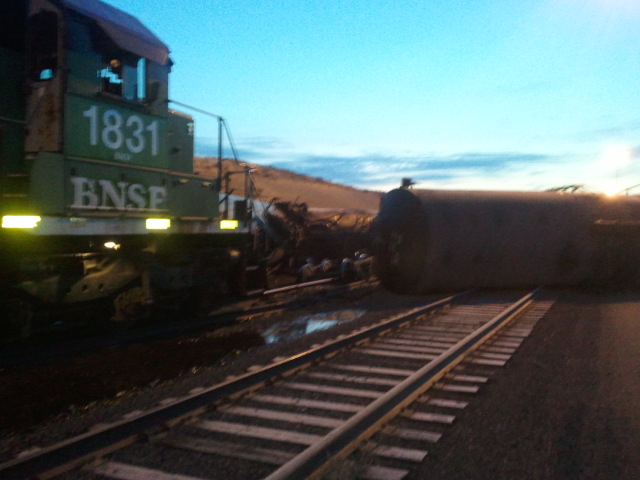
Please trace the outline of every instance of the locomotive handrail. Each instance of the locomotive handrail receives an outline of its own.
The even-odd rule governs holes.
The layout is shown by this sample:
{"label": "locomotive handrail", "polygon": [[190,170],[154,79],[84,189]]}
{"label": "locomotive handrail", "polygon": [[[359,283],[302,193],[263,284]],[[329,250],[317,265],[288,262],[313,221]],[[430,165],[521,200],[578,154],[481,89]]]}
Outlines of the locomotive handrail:
{"label": "locomotive handrail", "polygon": [[[219,115],[175,100],[170,99],[167,101],[177,105],[194,111],[217,119],[219,123],[219,129],[218,133],[219,139],[218,151],[219,167],[219,179],[220,185],[222,188],[222,168],[221,164],[222,160],[222,128],[224,127],[233,157],[236,163],[240,164],[240,160],[237,153],[232,135],[225,118]],[[251,189],[253,192],[257,192],[253,178],[249,172],[248,174],[251,185]],[[258,193],[257,197],[260,202],[265,203],[260,198]]]}
{"label": "locomotive handrail", "polygon": [[173,103],[182,107],[187,108],[189,109],[217,119],[220,121],[224,121],[224,117],[214,113],[186,104],[183,103],[175,100],[169,99],[168,102]]}
{"label": "locomotive handrail", "polygon": [[[231,133],[225,120],[222,116],[181,102],[169,99],[168,102],[173,103],[180,106],[217,119],[218,123],[218,182],[221,189],[223,184],[222,161],[222,133],[223,127],[226,134],[233,157],[236,163],[240,164],[240,163]],[[247,174],[253,187],[253,180],[249,172],[245,173]],[[245,197],[250,198],[246,191],[245,193]],[[228,195],[231,192],[227,192]]]}
{"label": "locomotive handrail", "polygon": [[223,125],[229,142],[229,146],[232,150],[233,158],[237,163],[241,163],[237,154],[232,136],[225,118],[219,115],[175,100],[169,99],[168,102],[173,103],[180,106],[194,111],[217,119],[219,123],[219,157],[221,160],[221,144],[222,140],[221,131]]}

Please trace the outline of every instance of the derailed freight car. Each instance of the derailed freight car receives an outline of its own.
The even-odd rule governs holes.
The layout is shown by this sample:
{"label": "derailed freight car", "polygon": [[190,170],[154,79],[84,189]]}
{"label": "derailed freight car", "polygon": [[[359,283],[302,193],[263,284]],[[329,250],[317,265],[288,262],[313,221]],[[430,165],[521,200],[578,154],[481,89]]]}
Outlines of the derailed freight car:
{"label": "derailed freight car", "polygon": [[602,195],[556,192],[515,192],[414,190],[401,187],[386,194],[373,227],[373,244],[376,260],[376,272],[383,285],[392,291],[406,293],[420,293],[471,288],[515,288],[537,286],[562,286],[591,285],[616,287],[638,285],[640,261],[640,196],[609,197]]}
{"label": "derailed freight car", "polygon": [[[274,246],[268,261],[268,271],[275,276],[288,277],[297,277],[301,281],[339,275],[341,262],[356,262],[355,253],[370,251],[370,226],[376,212],[363,210],[324,208],[308,208],[306,204],[278,201],[274,201],[265,216],[266,224],[266,232]],[[355,275],[342,275],[344,281],[355,279]]]}
{"label": "derailed freight car", "polygon": [[251,249],[251,198],[240,200],[237,219],[228,218],[218,205],[223,179],[199,176],[193,171],[194,121],[190,116],[169,109],[168,84],[172,64],[167,46],[135,18],[99,0],[1,0],[0,18],[6,28],[0,29],[0,243],[0,332],[26,336],[32,329],[36,311],[59,305],[94,305],[98,304],[116,320],[125,320],[161,303],[170,306],[199,297],[205,303],[213,296],[243,292],[247,272],[258,271],[259,260]]}

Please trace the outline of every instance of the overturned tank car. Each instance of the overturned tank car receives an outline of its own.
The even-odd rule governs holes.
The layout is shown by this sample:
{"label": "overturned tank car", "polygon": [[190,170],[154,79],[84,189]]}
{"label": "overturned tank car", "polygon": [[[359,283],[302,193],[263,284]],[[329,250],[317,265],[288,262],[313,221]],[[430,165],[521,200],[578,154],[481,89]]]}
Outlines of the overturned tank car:
{"label": "overturned tank car", "polygon": [[537,286],[573,286],[578,285],[627,286],[637,284],[640,261],[640,196],[610,197],[592,194],[557,192],[514,192],[418,190],[399,188],[386,194],[373,227],[373,248],[376,259],[376,272],[383,285],[390,290],[403,293],[420,293],[471,288],[515,288]]}

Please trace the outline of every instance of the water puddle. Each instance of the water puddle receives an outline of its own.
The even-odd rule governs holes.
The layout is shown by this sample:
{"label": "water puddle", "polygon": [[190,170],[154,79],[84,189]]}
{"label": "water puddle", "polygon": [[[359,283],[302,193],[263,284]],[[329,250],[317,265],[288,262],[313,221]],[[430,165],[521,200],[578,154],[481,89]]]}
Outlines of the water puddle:
{"label": "water puddle", "polygon": [[358,319],[367,312],[364,310],[342,310],[340,311],[327,312],[303,316],[291,321],[278,322],[267,329],[261,334],[266,343],[270,344],[299,338],[307,334],[326,329],[340,323],[346,323]]}

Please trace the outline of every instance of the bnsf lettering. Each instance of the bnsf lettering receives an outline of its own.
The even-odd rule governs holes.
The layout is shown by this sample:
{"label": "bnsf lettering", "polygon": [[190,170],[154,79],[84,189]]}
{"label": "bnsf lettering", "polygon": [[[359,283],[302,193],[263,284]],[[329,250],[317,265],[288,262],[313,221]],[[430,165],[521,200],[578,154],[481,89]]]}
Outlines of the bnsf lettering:
{"label": "bnsf lettering", "polygon": [[109,210],[157,210],[162,209],[167,197],[167,188],[159,186],[151,186],[147,187],[142,184],[135,183],[131,184],[123,181],[117,182],[101,179],[96,180],[84,177],[70,177],[73,185],[73,202],[71,208],[83,209],[90,208]]}

